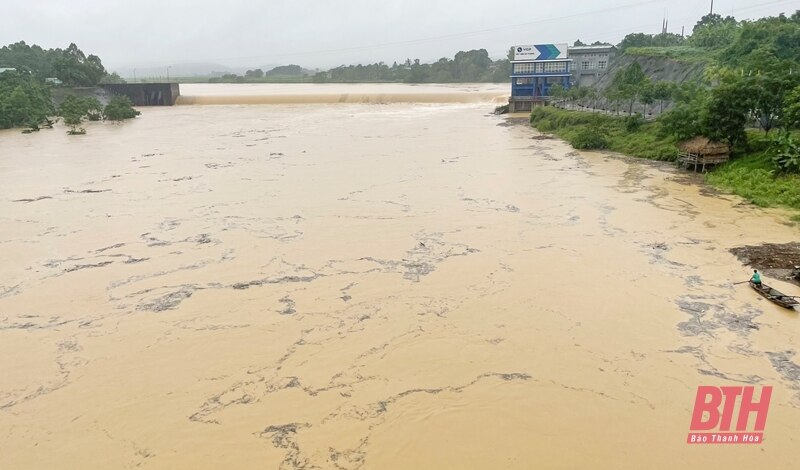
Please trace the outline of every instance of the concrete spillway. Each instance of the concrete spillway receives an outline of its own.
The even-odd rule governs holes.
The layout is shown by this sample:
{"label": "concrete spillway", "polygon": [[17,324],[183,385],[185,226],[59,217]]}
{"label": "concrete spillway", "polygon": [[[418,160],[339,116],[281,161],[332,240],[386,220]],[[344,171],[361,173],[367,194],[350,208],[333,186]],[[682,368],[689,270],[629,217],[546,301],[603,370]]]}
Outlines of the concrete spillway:
{"label": "concrete spillway", "polygon": [[113,94],[128,96],[135,106],[173,106],[180,95],[180,87],[178,83],[125,83],[123,84],[110,84],[102,85],[103,88]]}

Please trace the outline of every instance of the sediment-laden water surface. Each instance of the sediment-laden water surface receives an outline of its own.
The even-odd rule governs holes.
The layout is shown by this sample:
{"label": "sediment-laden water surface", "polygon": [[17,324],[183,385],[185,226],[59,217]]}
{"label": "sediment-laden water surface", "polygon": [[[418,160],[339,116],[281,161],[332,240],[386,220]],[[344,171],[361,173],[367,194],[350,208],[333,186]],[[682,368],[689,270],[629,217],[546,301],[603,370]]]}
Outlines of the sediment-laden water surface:
{"label": "sediment-laden water surface", "polygon": [[[67,136],[62,127],[29,135],[0,131],[0,468],[340,468],[792,468],[796,463],[800,417],[799,318],[731,282],[748,279],[749,271],[728,251],[735,246],[794,242],[799,234],[779,213],[753,208],[735,198],[707,193],[668,168],[591,153],[577,153],[559,140],[539,140],[534,130],[490,114],[492,102],[439,104],[222,105],[145,108],[141,117],[122,125],[89,123],[86,136]],[[774,389],[763,446],[687,446],[686,441],[697,385],[772,385]],[[784,291],[797,293],[796,286],[768,279]]]}

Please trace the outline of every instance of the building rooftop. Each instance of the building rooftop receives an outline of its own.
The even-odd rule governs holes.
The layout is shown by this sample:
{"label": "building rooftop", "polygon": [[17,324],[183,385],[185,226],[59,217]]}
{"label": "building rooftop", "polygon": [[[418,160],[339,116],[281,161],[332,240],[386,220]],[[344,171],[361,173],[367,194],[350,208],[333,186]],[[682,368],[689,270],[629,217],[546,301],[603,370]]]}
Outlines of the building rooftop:
{"label": "building rooftop", "polygon": [[583,52],[593,52],[603,50],[612,50],[617,48],[613,45],[591,45],[587,46],[574,46],[567,48],[570,53],[574,52],[578,53]]}

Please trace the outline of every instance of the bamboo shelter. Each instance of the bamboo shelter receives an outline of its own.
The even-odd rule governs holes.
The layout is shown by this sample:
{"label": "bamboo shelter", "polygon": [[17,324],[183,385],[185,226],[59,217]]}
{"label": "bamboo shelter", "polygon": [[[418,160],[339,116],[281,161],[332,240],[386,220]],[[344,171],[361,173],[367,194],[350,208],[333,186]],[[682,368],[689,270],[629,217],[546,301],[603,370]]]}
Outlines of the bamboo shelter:
{"label": "bamboo shelter", "polygon": [[705,173],[706,165],[717,165],[728,161],[730,157],[730,147],[726,144],[712,141],[706,137],[700,136],[679,143],[678,164],[683,166],[687,169],[693,165],[695,172],[699,169]]}

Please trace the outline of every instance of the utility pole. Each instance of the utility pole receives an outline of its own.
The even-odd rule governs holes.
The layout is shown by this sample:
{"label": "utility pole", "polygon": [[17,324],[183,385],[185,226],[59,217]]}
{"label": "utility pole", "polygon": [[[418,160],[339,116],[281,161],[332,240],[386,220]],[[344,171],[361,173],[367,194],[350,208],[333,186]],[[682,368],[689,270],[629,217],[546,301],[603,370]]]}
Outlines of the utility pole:
{"label": "utility pole", "polygon": [[710,15],[714,14],[713,13],[713,10],[714,0],[711,0]]}

